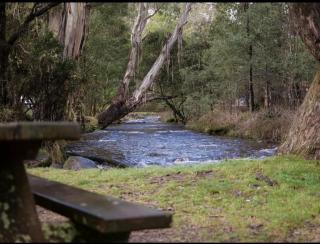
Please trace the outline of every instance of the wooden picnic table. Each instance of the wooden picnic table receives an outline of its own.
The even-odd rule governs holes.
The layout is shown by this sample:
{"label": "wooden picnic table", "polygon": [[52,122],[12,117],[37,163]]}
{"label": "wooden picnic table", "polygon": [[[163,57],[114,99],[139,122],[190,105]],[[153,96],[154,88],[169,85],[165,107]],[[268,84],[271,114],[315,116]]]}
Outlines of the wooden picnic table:
{"label": "wooden picnic table", "polygon": [[15,122],[11,123],[0,123],[0,216],[0,242],[42,242],[44,239],[41,229],[40,221],[37,216],[36,209],[34,201],[23,162],[23,160],[27,160],[35,159],[42,142],[46,140],[56,140],[60,139],[73,140],[80,138],[80,128],[77,123],[69,122]]}

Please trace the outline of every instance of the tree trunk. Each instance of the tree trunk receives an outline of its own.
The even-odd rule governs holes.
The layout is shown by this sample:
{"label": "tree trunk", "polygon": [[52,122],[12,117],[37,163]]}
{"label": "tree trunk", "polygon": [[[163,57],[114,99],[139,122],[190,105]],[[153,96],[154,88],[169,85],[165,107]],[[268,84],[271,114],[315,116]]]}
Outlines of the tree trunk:
{"label": "tree trunk", "polygon": [[149,18],[146,3],[139,3],[139,12],[133,27],[131,37],[131,46],[132,46],[126,71],[124,76],[122,82],[119,87],[117,96],[114,101],[120,100],[124,101],[127,98],[129,90],[129,84],[131,80],[134,76],[138,64],[139,58],[141,54],[141,48],[142,34],[147,22],[148,18]]}
{"label": "tree trunk", "polygon": [[49,17],[48,26],[51,31],[55,34],[57,38],[64,47],[63,56],[64,59],[69,58],[73,59],[77,59],[80,55],[83,49],[86,35],[88,28],[90,9],[90,5],[86,3],[82,2],[68,2],[57,8],[49,13]]}
{"label": "tree trunk", "polygon": [[252,61],[252,46],[250,43],[249,51],[250,63],[249,80],[249,106],[250,112],[253,112],[255,108],[254,95],[253,84]]}
{"label": "tree trunk", "polygon": [[270,88],[270,84],[269,80],[267,80],[265,86],[265,90],[264,105],[266,109],[267,107],[267,109],[271,107],[271,97]]}
{"label": "tree trunk", "polygon": [[320,71],[318,71],[310,88],[308,93],[305,98],[303,103],[299,109],[290,129],[286,139],[279,149],[279,153],[289,153],[301,155],[312,158],[316,159],[320,159],[320,93]]}
{"label": "tree trunk", "polygon": [[[249,103],[249,108],[250,112],[253,112],[255,107],[254,99],[253,80],[253,73],[252,69],[253,69],[252,65],[253,47],[250,39],[249,44],[248,52],[249,58],[249,81],[248,85]],[[244,3],[244,9],[247,15],[246,29],[247,33],[247,37],[250,38],[250,19],[248,9],[249,11],[249,3]]]}
{"label": "tree trunk", "polygon": [[161,51],[158,57],[138,88],[135,90],[130,98],[122,100],[117,100],[110,105],[107,109],[98,116],[98,120],[101,127],[104,128],[111,124],[113,122],[120,119],[126,115],[131,112],[142,103],[146,92],[150,87],[153,83],[165,61],[169,56],[171,50],[178,38],[178,36],[182,34],[182,27],[186,24],[188,15],[191,9],[191,3],[186,3],[184,10],[173,32],[170,37],[166,42]]}
{"label": "tree trunk", "polygon": [[[264,104],[265,108],[269,109],[271,106],[271,94],[270,81],[268,75],[265,83],[265,89]],[[266,64],[266,75],[268,72],[268,68]]]}
{"label": "tree trunk", "polygon": [[[86,36],[88,29],[90,6],[89,4],[82,2],[67,2],[55,9],[49,13],[48,24],[49,29],[53,32],[64,48],[62,56],[62,60],[69,59],[78,59],[80,56],[83,49]],[[52,95],[47,101],[43,103],[43,112],[40,118],[42,120],[52,120],[56,121],[65,119],[65,112],[70,92],[66,86],[67,80],[63,82],[56,81],[54,91],[61,91],[56,96]],[[75,109],[78,117],[81,117],[82,112]],[[73,100],[80,100],[76,96]],[[80,103],[80,101],[75,101],[74,104]],[[50,111],[48,115],[48,111]]]}
{"label": "tree trunk", "polygon": [[[304,100],[297,113],[284,143],[279,147],[279,153],[285,154],[288,153],[297,154],[316,159],[320,159],[320,82],[320,69],[316,75],[312,84]],[[320,62],[320,3],[294,3],[290,5],[290,12],[294,20],[295,27],[305,44],[316,59]]]}

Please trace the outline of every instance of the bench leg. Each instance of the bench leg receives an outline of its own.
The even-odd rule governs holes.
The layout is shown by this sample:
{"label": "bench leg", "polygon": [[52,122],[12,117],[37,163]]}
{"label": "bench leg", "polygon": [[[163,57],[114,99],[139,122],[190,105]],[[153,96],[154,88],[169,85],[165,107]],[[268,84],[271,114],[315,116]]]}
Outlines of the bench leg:
{"label": "bench leg", "polygon": [[32,153],[35,153],[40,145],[28,142],[24,144],[20,143],[0,143],[0,204],[0,242],[42,242],[43,240],[40,223],[38,219],[32,194],[29,185],[25,169],[21,157],[25,153],[21,150],[22,146],[26,148],[25,150],[31,150]]}
{"label": "bench leg", "polygon": [[89,228],[89,227],[78,224],[74,224],[75,230],[76,228],[76,233],[72,242],[93,242],[97,243],[114,242],[128,242],[130,234],[130,232],[112,233],[104,234],[97,231]]}

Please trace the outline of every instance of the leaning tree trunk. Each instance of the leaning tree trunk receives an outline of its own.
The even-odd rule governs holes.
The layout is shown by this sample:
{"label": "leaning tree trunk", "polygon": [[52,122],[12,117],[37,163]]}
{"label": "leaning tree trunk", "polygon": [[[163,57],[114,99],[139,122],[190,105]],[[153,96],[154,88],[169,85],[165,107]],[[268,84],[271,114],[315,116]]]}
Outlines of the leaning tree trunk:
{"label": "leaning tree trunk", "polygon": [[[99,123],[104,125],[104,127],[108,125],[119,118],[121,118],[123,114],[127,114],[131,111],[126,107],[126,102],[128,98],[129,89],[129,85],[131,80],[135,73],[141,51],[142,34],[147,22],[148,18],[149,18],[148,14],[148,10],[145,3],[139,3],[138,15],[133,26],[131,36],[131,49],[126,71],[122,81],[118,88],[117,94],[113,100],[111,104],[105,112],[99,115]],[[108,121],[105,120],[108,116]],[[104,122],[100,122],[103,120]]]}
{"label": "leaning tree trunk", "polygon": [[[279,147],[279,153],[285,154],[288,153],[296,154],[316,159],[320,159],[320,69],[316,75],[302,104],[297,113],[284,143]],[[292,15],[296,29],[311,53],[319,62],[320,60],[320,3],[294,3],[290,5],[290,14]]]}
{"label": "leaning tree trunk", "polygon": [[184,10],[178,21],[178,22],[173,32],[170,37],[166,42],[161,51],[158,57],[151,68],[146,75],[140,85],[133,93],[130,97],[124,100],[116,101],[113,103],[104,111],[98,116],[98,120],[101,127],[104,128],[111,124],[113,122],[120,119],[129,113],[133,111],[142,103],[147,91],[153,83],[155,79],[159,73],[165,61],[169,56],[171,50],[178,38],[182,33],[183,26],[186,24],[188,15],[191,9],[191,3],[186,3]]}

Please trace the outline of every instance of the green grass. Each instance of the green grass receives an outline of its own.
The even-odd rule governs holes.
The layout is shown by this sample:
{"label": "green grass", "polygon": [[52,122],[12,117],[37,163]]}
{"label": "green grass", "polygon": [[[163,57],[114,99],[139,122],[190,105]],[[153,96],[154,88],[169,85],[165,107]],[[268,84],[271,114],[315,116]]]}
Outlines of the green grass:
{"label": "green grass", "polygon": [[[171,240],[179,240],[179,235],[189,235],[188,231],[185,233],[179,232],[185,226],[193,226],[191,231],[197,231],[199,237],[195,241],[211,241],[215,242],[224,241],[303,241],[314,240],[320,229],[320,162],[303,160],[296,157],[273,157],[262,160],[230,160],[217,164],[206,164],[191,166],[176,166],[163,168],[154,166],[141,169],[126,169],[67,171],[67,170],[43,168],[27,169],[30,173],[102,194],[109,195],[174,212],[173,228],[177,229],[176,236]],[[257,171],[268,177],[277,185],[271,186],[263,181],[255,179]]]}

